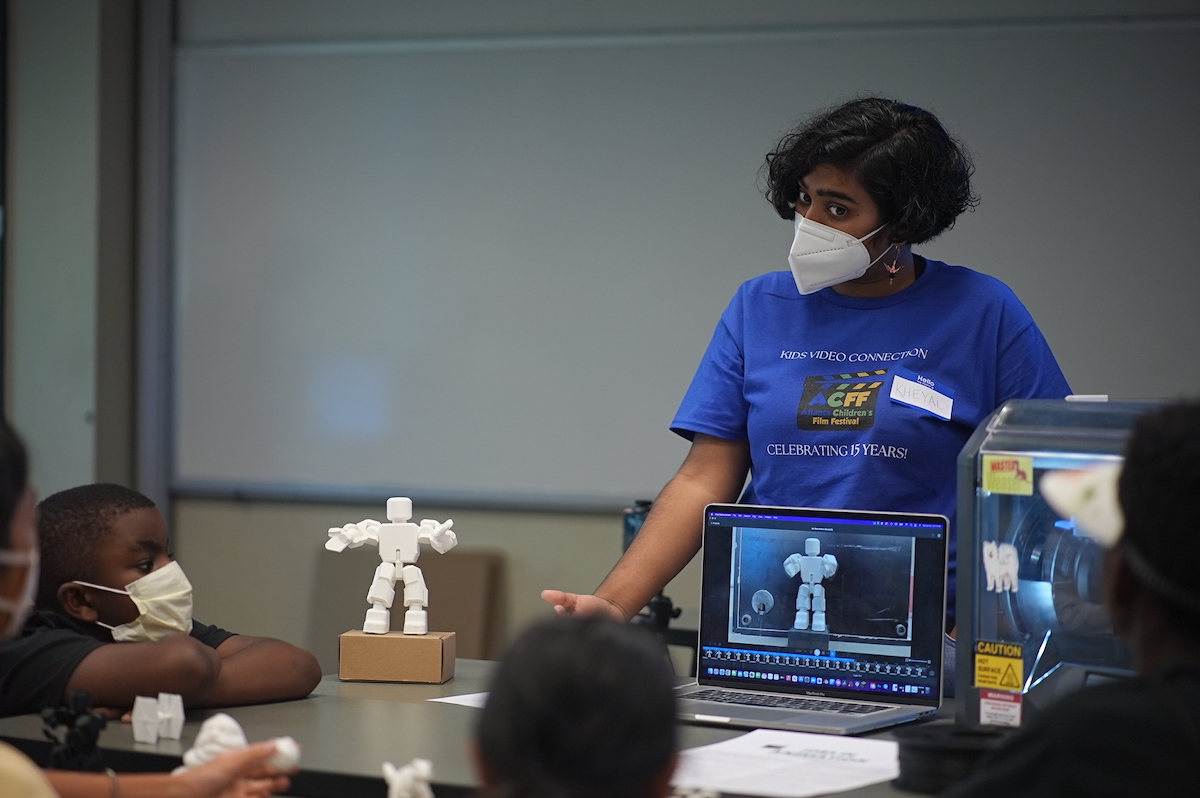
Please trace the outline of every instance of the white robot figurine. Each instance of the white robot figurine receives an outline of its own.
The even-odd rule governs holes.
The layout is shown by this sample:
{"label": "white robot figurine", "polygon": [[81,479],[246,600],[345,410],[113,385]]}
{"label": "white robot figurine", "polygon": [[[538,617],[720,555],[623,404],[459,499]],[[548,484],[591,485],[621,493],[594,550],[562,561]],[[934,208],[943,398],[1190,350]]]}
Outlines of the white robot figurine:
{"label": "white robot figurine", "polygon": [[336,553],[369,543],[378,546],[381,563],[376,570],[367,600],[371,607],[366,614],[363,631],[372,634],[387,634],[391,629],[390,610],[395,597],[397,581],[403,580],[403,602],[406,608],[403,634],[419,635],[428,633],[428,591],[422,572],[415,564],[420,555],[420,544],[426,543],[439,553],[446,553],[458,543],[451,519],[441,523],[426,519],[418,525],[410,522],[412,515],[412,503],[410,498],[390,498],[387,503],[387,516],[390,523],[382,524],[371,519],[329,530],[325,548]]}
{"label": "white robot figurine", "polygon": [[810,628],[810,610],[811,612],[811,629],[815,632],[827,632],[825,587],[820,584],[822,580],[835,574],[838,566],[837,559],[831,554],[820,555],[820,541],[814,537],[805,540],[805,555],[797,553],[790,555],[782,565],[790,578],[800,573],[802,582],[797,595],[794,629],[805,630]]}

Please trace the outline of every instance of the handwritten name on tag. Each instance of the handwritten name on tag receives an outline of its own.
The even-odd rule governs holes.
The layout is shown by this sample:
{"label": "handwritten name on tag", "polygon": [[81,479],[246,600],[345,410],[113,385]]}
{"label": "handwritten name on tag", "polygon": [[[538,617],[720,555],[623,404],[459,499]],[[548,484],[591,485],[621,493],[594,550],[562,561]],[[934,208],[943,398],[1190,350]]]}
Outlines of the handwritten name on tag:
{"label": "handwritten name on tag", "polygon": [[930,413],[946,420],[950,420],[953,406],[953,391],[945,386],[940,386],[930,379],[900,368],[894,375],[891,388],[890,397],[893,401]]}

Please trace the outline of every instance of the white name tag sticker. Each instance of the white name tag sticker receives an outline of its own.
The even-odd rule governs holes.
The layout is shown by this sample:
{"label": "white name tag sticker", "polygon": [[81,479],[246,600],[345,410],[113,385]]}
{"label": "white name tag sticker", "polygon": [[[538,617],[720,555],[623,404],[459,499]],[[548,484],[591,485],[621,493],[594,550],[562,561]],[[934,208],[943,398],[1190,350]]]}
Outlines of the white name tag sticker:
{"label": "white name tag sticker", "polygon": [[950,420],[953,406],[953,390],[944,385],[938,385],[935,381],[904,369],[897,369],[894,375],[891,388],[890,397],[893,401],[927,412],[946,420]]}

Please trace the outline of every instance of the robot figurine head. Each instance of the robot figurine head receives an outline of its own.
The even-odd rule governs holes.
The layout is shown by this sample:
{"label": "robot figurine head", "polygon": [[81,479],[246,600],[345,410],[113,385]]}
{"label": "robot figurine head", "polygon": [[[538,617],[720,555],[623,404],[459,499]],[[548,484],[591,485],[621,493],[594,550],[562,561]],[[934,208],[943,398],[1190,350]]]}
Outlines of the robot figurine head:
{"label": "robot figurine head", "polygon": [[808,556],[818,556],[820,553],[820,541],[816,538],[807,538],[805,541],[805,554]]}
{"label": "robot figurine head", "polygon": [[404,523],[409,521],[412,517],[412,502],[410,498],[400,497],[388,498],[386,513],[390,522],[395,523]]}

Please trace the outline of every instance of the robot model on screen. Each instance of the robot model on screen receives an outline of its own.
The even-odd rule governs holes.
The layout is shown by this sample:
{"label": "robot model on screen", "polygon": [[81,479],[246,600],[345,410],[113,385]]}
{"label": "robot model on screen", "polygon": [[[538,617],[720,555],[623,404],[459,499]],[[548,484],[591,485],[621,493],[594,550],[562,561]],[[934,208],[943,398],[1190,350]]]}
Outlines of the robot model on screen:
{"label": "robot model on screen", "polygon": [[825,587],[820,583],[835,574],[838,566],[837,559],[831,554],[820,555],[820,541],[816,538],[807,538],[805,542],[805,551],[803,555],[797,553],[790,555],[782,565],[790,578],[799,573],[802,581],[797,596],[794,628],[798,630],[810,629],[815,632],[827,632]]}
{"label": "robot model on screen", "polygon": [[371,519],[337,528],[329,528],[326,549],[336,552],[369,544],[378,546],[381,563],[377,568],[366,601],[371,605],[366,614],[363,631],[370,634],[387,634],[391,627],[390,610],[395,599],[397,582],[403,582],[403,603],[406,608],[403,634],[419,635],[428,633],[428,590],[421,570],[415,565],[420,555],[421,543],[427,544],[439,553],[446,553],[458,543],[451,519],[441,523],[427,519],[418,524],[411,523],[412,503],[409,498],[390,498],[387,503],[387,523],[382,524]]}

